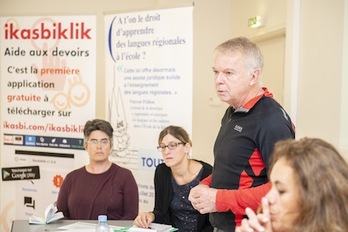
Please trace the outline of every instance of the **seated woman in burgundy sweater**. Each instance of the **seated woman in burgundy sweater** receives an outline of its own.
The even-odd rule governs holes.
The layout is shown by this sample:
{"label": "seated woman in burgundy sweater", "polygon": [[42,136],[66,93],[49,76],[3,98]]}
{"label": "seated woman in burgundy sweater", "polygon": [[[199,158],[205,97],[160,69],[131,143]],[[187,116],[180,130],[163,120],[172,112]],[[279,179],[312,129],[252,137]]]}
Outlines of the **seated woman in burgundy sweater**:
{"label": "seated woman in burgundy sweater", "polygon": [[135,180],[130,170],[121,167],[109,161],[109,155],[113,146],[113,129],[109,122],[99,119],[87,121],[84,128],[84,137],[85,141],[84,146],[89,156],[89,164],[71,172],[66,176],[60,189],[57,201],[57,209],[63,213],[66,219],[83,220],[97,220],[99,214],[107,215],[108,219],[113,220],[134,220],[138,213],[139,206],[138,201],[139,201],[138,188]]}

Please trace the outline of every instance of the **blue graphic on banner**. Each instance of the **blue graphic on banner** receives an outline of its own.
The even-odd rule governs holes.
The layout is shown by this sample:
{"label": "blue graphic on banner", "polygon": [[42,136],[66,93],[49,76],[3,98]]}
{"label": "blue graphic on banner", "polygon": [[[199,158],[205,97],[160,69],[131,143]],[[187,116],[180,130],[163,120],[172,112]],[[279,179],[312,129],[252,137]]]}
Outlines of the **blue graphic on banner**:
{"label": "blue graphic on banner", "polygon": [[84,140],[80,138],[72,138],[60,137],[38,136],[28,135],[8,134],[4,134],[4,145],[29,146],[43,147],[50,148],[74,149],[77,150],[84,150],[84,145],[83,147]]}
{"label": "blue graphic on banner", "polygon": [[[23,145],[28,146],[35,146],[36,138],[35,136],[25,136],[25,144]],[[17,143],[16,145],[18,145]]]}

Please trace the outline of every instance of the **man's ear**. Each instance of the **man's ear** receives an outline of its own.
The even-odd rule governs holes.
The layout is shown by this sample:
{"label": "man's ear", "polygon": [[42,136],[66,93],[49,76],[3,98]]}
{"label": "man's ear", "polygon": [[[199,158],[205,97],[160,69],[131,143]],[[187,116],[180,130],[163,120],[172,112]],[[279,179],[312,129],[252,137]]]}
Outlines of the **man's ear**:
{"label": "man's ear", "polygon": [[261,73],[259,69],[255,69],[251,74],[250,82],[250,86],[251,86],[257,83],[260,83],[260,77],[261,79],[260,74]]}

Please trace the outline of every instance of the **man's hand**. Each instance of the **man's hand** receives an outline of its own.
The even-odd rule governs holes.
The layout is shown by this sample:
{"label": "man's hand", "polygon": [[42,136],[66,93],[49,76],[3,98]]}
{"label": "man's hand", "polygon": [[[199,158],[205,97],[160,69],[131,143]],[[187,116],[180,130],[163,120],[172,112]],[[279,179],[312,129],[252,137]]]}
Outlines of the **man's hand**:
{"label": "man's hand", "polygon": [[190,190],[189,199],[191,202],[192,206],[202,214],[214,212],[216,212],[216,199],[217,189],[211,188],[210,188],[206,185],[204,185],[200,184]]}

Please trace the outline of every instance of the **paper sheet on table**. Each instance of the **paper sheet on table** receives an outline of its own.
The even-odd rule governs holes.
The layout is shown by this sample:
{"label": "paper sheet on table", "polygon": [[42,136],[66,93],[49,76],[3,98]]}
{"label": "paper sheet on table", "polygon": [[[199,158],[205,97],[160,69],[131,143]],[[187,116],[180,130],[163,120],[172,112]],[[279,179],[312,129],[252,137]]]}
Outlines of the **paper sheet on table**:
{"label": "paper sheet on table", "polygon": [[[78,222],[76,222],[71,224],[63,226],[62,226],[56,229],[63,230],[69,232],[95,232],[95,230],[96,224],[94,223]],[[123,231],[127,231],[124,229],[129,229],[129,227],[127,228],[119,226],[109,225],[111,230],[111,231],[118,230]]]}
{"label": "paper sheet on table", "polygon": [[144,228],[140,228],[136,226],[131,227],[128,231],[131,232],[170,232],[177,231],[177,229],[172,227],[171,225],[161,224],[155,223],[151,223],[151,228],[147,229]]}
{"label": "paper sheet on table", "polygon": [[[177,229],[172,227],[173,226],[162,224],[152,223],[151,225],[151,229],[138,228],[138,227],[130,225],[129,227],[123,227],[119,226],[109,225],[112,232],[170,232],[177,231]],[[69,232],[95,232],[95,228],[96,224],[92,223],[80,222],[76,222],[71,224],[63,226],[57,228],[60,232],[64,231]]]}

